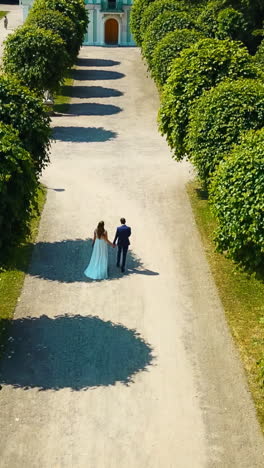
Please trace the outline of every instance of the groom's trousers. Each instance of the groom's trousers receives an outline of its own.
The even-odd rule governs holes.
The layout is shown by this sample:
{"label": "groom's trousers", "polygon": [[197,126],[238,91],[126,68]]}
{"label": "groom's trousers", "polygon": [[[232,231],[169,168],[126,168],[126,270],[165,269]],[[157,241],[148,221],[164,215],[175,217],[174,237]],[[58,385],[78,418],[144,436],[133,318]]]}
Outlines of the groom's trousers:
{"label": "groom's trousers", "polygon": [[121,268],[124,269],[125,267],[126,258],[128,249],[128,246],[122,246],[118,245],[117,260],[117,265],[120,265],[121,254],[122,252],[122,263]]}

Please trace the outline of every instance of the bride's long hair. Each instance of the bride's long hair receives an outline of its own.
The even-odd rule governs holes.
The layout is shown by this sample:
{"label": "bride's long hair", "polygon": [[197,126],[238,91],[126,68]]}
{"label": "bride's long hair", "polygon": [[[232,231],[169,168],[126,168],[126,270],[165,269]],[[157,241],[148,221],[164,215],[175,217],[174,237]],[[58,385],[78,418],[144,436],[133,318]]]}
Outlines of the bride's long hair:
{"label": "bride's long hair", "polygon": [[105,231],[104,225],[104,221],[100,221],[98,224],[97,229],[97,235],[99,239],[103,236],[101,235],[104,235]]}

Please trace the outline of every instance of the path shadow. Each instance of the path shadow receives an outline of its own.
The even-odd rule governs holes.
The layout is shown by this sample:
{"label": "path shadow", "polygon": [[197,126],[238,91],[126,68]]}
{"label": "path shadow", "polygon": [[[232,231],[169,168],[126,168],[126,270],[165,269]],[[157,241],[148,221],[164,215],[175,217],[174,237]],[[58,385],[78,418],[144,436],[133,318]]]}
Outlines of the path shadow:
{"label": "path shadow", "polygon": [[64,141],[81,142],[79,143],[86,142],[106,142],[104,141],[112,140],[117,137],[117,133],[113,131],[106,130],[102,127],[75,127],[71,126],[67,127],[57,126],[53,128],[53,137],[55,140]]}
{"label": "path shadow", "polygon": [[120,91],[116,89],[111,88],[107,88],[100,86],[64,86],[63,91],[63,95],[71,97],[84,98],[99,98],[118,97],[123,95],[123,92]]}
{"label": "path shadow", "polygon": [[84,102],[86,103],[71,103],[68,108],[65,114],[72,115],[100,115],[102,116],[107,115],[111,115],[116,114],[122,111],[123,110],[119,107],[114,105],[107,104],[91,103]]}
{"label": "path shadow", "polygon": [[104,321],[97,317],[76,315],[72,316],[63,315],[53,318],[43,315],[38,318],[28,317],[11,321],[3,320],[5,328],[9,326],[10,335],[9,340],[4,356],[0,363],[0,383],[23,389],[38,388],[42,390],[56,390],[67,388],[78,391],[94,387],[113,385],[118,382],[128,385],[132,383],[136,373],[146,370],[153,360],[152,348],[136,331],[127,328],[121,324],[115,324],[110,321]]}
{"label": "path shadow", "polygon": [[62,188],[58,188],[46,187],[46,189],[51,190],[58,192],[63,192],[66,190]]}
{"label": "path shadow", "polygon": [[109,67],[118,65],[121,63],[118,61],[111,60],[105,59],[99,59],[83,58],[79,57],[77,60],[77,66],[94,67]]}
{"label": "path shadow", "polygon": [[[85,282],[89,283],[94,281],[85,277],[83,273],[89,262],[92,251],[92,239],[67,239],[67,240],[56,242],[39,242],[34,247],[32,259],[29,271],[23,270],[32,276],[47,279],[45,280],[56,281],[66,283],[81,282]],[[138,274],[152,276],[158,275],[158,273],[144,268],[143,263],[134,253],[131,249],[127,253],[126,271],[125,275]],[[116,267],[116,261],[117,249],[109,247],[108,251],[109,255],[109,277],[106,281],[110,281],[116,279],[120,279],[124,277],[119,268]],[[26,248],[21,245],[21,249]]]}
{"label": "path shadow", "polygon": [[122,73],[113,71],[103,70],[98,70],[88,69],[84,70],[80,69],[78,69],[74,71],[73,76],[74,80],[79,81],[83,81],[83,80],[87,81],[106,80],[115,80],[123,78],[125,75]]}

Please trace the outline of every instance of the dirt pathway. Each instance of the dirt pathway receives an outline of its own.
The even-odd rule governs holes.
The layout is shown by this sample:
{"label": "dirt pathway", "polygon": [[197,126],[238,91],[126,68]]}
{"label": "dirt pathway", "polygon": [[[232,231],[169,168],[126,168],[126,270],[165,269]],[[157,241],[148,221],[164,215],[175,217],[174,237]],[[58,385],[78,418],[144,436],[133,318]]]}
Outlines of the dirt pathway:
{"label": "dirt pathway", "polygon": [[[56,140],[52,146],[52,162],[42,178],[48,189],[48,195],[31,266],[16,313],[9,350],[2,364],[0,403],[0,468],[200,468],[211,467],[250,468],[263,466],[263,441],[242,371],[225,323],[221,306],[206,262],[184,187],[191,176],[188,163],[178,164],[171,159],[166,143],[157,132],[156,121],[158,98],[153,83],[147,78],[138,49],[85,47],[81,51],[69,115],[54,117],[53,123]],[[111,239],[120,216],[125,216],[133,231],[127,274],[122,277],[115,266],[115,252],[110,251],[110,279],[102,282],[88,282],[82,274],[91,252],[91,235],[98,221],[104,219]]]}

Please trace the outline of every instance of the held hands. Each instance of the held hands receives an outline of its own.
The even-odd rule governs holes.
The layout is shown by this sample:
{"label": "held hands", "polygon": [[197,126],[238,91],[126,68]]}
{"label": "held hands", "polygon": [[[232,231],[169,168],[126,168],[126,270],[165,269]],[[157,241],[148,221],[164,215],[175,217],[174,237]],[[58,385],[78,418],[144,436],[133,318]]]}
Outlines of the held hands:
{"label": "held hands", "polygon": [[112,243],[112,247],[115,248],[116,246],[116,244]]}

